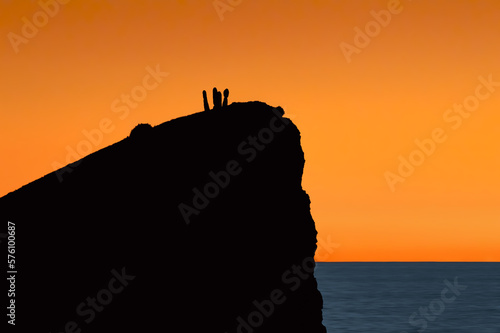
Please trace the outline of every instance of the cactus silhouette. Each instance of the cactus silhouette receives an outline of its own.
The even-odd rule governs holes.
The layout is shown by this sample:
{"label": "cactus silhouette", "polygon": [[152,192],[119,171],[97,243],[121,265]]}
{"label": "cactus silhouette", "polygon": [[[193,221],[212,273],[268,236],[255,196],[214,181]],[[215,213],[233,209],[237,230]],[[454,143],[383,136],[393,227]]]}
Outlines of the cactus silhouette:
{"label": "cactus silhouette", "polygon": [[228,103],[229,89],[228,91],[227,87],[224,91],[224,96],[223,107],[225,107],[229,104]]}
{"label": "cactus silhouette", "polygon": [[204,111],[210,111],[209,105],[208,103],[207,94],[205,90],[203,90],[203,97],[204,107]]}
{"label": "cactus silhouette", "polygon": [[[227,88],[224,91],[224,102],[222,102],[222,92],[218,91],[216,87],[214,87],[213,90],[213,102],[214,106],[212,110],[220,110],[224,105],[224,107],[228,105],[228,101],[229,91]],[[210,108],[208,102],[207,94],[205,90],[203,90],[203,94],[204,110],[206,111],[210,111]]]}
{"label": "cactus silhouette", "polygon": [[219,97],[219,93],[215,87],[213,89],[213,100],[214,106],[213,110],[217,110],[220,109],[220,103],[218,101]]}

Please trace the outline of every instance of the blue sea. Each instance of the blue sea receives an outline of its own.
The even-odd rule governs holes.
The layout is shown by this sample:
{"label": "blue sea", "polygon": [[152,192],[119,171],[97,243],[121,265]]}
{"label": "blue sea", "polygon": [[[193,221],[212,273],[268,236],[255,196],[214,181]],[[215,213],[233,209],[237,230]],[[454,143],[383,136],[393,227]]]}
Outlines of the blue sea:
{"label": "blue sea", "polygon": [[383,262],[361,263],[356,262],[334,263],[320,263],[316,267],[315,274],[323,299],[323,322],[329,333],[342,332],[374,333],[378,332],[391,333],[436,332],[443,333],[447,332],[488,333],[500,333],[500,263],[422,262]]}

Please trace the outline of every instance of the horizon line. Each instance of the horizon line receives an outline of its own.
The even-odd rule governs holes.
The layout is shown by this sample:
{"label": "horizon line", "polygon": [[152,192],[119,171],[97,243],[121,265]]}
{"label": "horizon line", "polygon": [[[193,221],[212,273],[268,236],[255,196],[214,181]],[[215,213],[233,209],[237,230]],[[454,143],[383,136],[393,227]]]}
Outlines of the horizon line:
{"label": "horizon line", "polygon": [[382,261],[351,261],[345,260],[347,261],[314,261],[317,263],[500,263],[500,261],[492,261],[488,260],[484,261],[402,261],[398,260],[390,261],[392,260]]}

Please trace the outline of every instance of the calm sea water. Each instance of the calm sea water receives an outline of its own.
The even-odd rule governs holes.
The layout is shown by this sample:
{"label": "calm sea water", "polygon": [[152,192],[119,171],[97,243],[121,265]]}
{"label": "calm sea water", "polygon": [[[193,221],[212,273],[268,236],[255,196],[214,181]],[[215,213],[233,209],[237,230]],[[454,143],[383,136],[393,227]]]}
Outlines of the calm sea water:
{"label": "calm sea water", "polygon": [[435,332],[500,333],[500,263],[399,263],[317,263],[315,274],[324,300],[323,322],[329,333],[340,332],[384,333],[419,332],[431,333]]}

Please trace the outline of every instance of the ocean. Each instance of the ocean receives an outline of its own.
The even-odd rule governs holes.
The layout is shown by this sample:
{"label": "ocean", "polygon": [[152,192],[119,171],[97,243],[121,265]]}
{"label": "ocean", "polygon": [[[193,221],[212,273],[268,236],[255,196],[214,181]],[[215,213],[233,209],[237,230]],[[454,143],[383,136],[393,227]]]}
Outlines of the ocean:
{"label": "ocean", "polygon": [[315,273],[319,289],[323,297],[323,323],[329,333],[342,332],[374,333],[378,332],[391,333],[435,332],[444,333],[448,332],[487,333],[500,333],[500,263],[425,262],[363,262],[328,263],[318,262]]}

